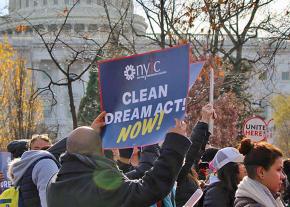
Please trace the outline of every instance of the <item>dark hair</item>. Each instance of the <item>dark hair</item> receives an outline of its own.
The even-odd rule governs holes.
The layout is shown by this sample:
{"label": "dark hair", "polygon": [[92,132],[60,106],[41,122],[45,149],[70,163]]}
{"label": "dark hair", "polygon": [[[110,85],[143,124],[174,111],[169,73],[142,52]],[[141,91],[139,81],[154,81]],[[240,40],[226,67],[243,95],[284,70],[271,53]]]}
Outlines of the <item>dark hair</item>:
{"label": "dark hair", "polygon": [[212,147],[207,149],[206,149],[201,158],[202,162],[211,162],[215,156],[219,149],[217,148]]}
{"label": "dark hair", "polygon": [[289,184],[290,182],[290,159],[289,158],[285,160],[284,159],[283,165],[283,169],[287,177]]}
{"label": "dark hair", "polygon": [[209,163],[207,162],[201,162],[198,164],[198,168],[201,169],[208,169],[209,167]]}
{"label": "dark hair", "polygon": [[230,162],[229,162],[217,171],[217,173],[218,177],[223,184],[229,191],[233,192],[237,190],[238,183],[238,179],[239,169],[238,163]]}
{"label": "dark hair", "polygon": [[119,153],[120,157],[130,159],[133,153],[133,148],[126,148],[124,149],[119,149]]}
{"label": "dark hair", "polygon": [[7,151],[11,153],[13,156],[13,158],[17,158],[21,157],[24,152],[28,150],[28,140],[13,140],[15,141],[11,141],[7,146]]}
{"label": "dark hair", "polygon": [[276,160],[278,158],[283,156],[282,152],[279,149],[272,145],[266,142],[262,142],[252,143],[250,139],[243,139],[240,144],[239,149],[240,153],[244,155],[245,156],[244,160],[244,164],[246,168],[248,176],[253,179],[255,179],[256,175],[256,171],[257,167],[262,166],[265,170],[269,170]]}

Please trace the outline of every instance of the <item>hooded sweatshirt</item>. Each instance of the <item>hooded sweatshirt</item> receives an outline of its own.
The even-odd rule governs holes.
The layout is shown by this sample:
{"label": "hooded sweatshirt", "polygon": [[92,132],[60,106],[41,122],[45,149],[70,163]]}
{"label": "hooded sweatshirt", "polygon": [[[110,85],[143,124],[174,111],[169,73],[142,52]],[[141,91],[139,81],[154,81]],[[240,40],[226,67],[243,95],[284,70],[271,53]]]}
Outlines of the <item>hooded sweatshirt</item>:
{"label": "hooded sweatshirt", "polygon": [[276,200],[268,188],[259,182],[250,178],[246,176],[239,185],[235,195],[236,198],[243,197],[249,198],[266,207],[284,207],[284,206],[279,197]]}
{"label": "hooded sweatshirt", "polygon": [[17,185],[30,165],[31,165],[37,160],[38,160],[43,157],[51,157],[51,159],[43,159],[38,162],[37,163],[34,167],[32,173],[32,180],[35,185],[36,185],[38,190],[41,203],[41,207],[47,207],[46,196],[46,187],[51,177],[58,172],[58,167],[54,160],[55,160],[54,156],[50,153],[46,151],[40,150],[30,150],[32,151],[28,151],[24,152],[22,156],[20,161],[16,163],[13,167],[13,174],[14,176],[13,185]]}

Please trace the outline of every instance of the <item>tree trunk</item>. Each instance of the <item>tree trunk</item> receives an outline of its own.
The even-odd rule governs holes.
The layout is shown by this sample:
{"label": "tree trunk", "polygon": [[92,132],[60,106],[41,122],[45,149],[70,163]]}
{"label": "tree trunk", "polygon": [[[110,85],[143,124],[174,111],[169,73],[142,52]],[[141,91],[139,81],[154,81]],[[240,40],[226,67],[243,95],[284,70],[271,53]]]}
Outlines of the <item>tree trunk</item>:
{"label": "tree trunk", "polygon": [[73,129],[77,128],[77,117],[74,101],[73,91],[72,86],[72,82],[70,81],[68,81],[68,86],[67,84],[68,90],[69,99],[70,105],[70,109],[73,122]]}
{"label": "tree trunk", "polygon": [[20,62],[21,66],[19,73],[19,86],[17,86],[17,79],[15,84],[16,86],[16,95],[15,99],[17,100],[17,109],[18,127],[18,131],[16,137],[19,137],[24,138],[25,136],[24,132],[23,119],[23,100],[24,96],[23,93],[24,75],[25,77],[24,71],[22,66],[22,62],[21,64]]}
{"label": "tree trunk", "polygon": [[236,53],[236,65],[235,63],[234,68],[235,72],[239,73],[240,72],[241,72],[242,54],[242,45],[241,45],[237,48]]}

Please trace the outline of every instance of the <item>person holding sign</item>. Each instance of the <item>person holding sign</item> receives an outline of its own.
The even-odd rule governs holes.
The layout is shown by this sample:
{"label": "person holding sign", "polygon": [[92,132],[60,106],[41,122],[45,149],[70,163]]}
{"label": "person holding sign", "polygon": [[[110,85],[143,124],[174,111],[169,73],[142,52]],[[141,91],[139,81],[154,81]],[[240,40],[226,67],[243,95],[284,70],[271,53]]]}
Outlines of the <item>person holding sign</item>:
{"label": "person holding sign", "polygon": [[186,137],[186,127],[183,122],[176,120],[176,126],[170,130],[167,134],[161,150],[161,154],[154,164],[153,168],[146,173],[141,179],[135,180],[130,180],[119,170],[114,162],[104,157],[100,138],[101,127],[105,125],[104,118],[106,112],[102,112],[96,119],[91,127],[80,127],[72,131],[67,140],[67,152],[62,158],[62,166],[59,172],[51,181],[47,189],[47,195],[48,207],[61,207],[65,206],[76,207],[82,206],[89,207],[101,206],[112,207],[134,207],[132,206],[145,207],[150,206],[167,195],[173,187],[183,163],[184,158],[192,142]]}
{"label": "person holding sign", "polygon": [[198,123],[197,123],[192,132],[191,137],[192,144],[186,156],[185,163],[179,175],[177,180],[176,201],[176,207],[182,207],[186,203],[199,187],[197,182],[193,178],[192,168],[193,164],[198,163],[202,155],[205,150],[205,147],[208,142],[210,134],[209,129],[208,123],[209,123],[211,119],[216,117],[212,104],[208,104],[202,108],[201,115],[202,117]]}

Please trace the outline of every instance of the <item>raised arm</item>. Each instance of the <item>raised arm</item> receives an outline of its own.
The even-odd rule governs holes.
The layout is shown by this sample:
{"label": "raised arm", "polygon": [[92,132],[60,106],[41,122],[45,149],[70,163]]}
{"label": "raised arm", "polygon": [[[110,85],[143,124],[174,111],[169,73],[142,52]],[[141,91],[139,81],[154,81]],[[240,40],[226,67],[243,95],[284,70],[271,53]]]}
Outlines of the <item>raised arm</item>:
{"label": "raised arm", "polygon": [[130,179],[137,179],[142,178],[146,171],[150,170],[153,166],[155,160],[157,160],[160,155],[160,148],[157,143],[156,145],[152,145],[144,147],[141,152],[140,157],[139,165],[133,170],[129,172],[126,173],[126,176]]}
{"label": "raised arm", "polygon": [[208,104],[202,108],[202,113],[201,111],[202,116],[201,120],[197,123],[192,132],[191,137],[192,144],[186,156],[185,163],[181,170],[178,177],[177,182],[181,182],[187,175],[190,171],[193,164],[198,162],[200,159],[204,151],[210,135],[210,133],[208,130],[208,124],[211,118],[213,118],[216,116],[212,104]]}

